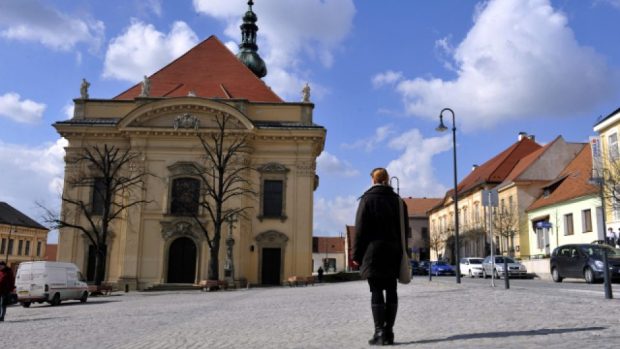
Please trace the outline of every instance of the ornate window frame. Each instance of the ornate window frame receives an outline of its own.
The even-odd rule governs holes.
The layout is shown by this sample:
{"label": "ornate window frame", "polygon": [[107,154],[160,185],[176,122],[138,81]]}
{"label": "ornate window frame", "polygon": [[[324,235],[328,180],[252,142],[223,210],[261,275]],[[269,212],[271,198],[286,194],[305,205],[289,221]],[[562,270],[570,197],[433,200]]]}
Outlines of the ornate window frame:
{"label": "ornate window frame", "polygon": [[[287,175],[290,170],[282,164],[275,162],[271,162],[260,166],[257,169],[260,174],[260,187],[259,214],[257,218],[261,221],[264,219],[279,219],[283,222],[287,219],[286,210]],[[276,180],[282,182],[282,211],[280,216],[264,216],[264,185],[266,180]]]}
{"label": "ornate window frame", "polygon": [[[197,174],[205,171],[204,167],[194,162],[183,161],[179,161],[167,167],[169,172],[167,184],[167,199],[163,208],[166,215],[182,217],[182,216],[172,214],[172,194],[173,184],[175,180],[183,178],[189,178],[199,180],[199,191],[202,190],[202,178]],[[198,210],[199,217],[203,213],[199,205]]]}

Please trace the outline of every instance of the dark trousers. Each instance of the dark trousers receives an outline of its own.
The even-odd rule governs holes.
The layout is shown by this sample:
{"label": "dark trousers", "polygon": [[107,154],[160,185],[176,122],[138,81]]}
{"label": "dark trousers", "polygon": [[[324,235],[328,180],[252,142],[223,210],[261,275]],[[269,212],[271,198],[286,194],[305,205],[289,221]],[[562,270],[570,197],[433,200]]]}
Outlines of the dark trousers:
{"label": "dark trousers", "polygon": [[6,315],[6,310],[9,300],[10,294],[2,294],[4,295],[0,295],[0,321],[4,321],[5,313]]}
{"label": "dark trousers", "polygon": [[[371,303],[374,304],[398,304],[397,287],[397,282],[396,278],[368,278],[368,283],[370,288],[371,296]],[[385,299],[384,296],[384,291],[385,293]]]}

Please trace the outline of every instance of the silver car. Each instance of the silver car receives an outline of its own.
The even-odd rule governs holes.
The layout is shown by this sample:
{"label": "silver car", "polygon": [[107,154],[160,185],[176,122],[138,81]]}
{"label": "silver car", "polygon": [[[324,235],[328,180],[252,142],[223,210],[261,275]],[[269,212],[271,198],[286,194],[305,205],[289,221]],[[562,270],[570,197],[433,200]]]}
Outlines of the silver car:
{"label": "silver car", "polygon": [[504,264],[504,259],[506,259],[508,270],[508,277],[525,277],[527,274],[527,270],[525,266],[519,262],[510,257],[502,256],[494,256],[495,260],[495,264],[494,265],[491,256],[487,256],[482,263],[482,267],[483,277],[486,278],[492,275],[496,278],[505,277]]}

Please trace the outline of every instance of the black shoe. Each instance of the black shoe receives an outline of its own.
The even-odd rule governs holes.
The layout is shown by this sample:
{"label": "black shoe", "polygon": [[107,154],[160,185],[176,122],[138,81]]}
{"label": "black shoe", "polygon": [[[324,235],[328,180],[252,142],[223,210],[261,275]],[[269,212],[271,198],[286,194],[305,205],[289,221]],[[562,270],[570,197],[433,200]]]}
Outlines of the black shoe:
{"label": "black shoe", "polygon": [[372,304],[372,311],[375,330],[373,337],[367,342],[371,345],[383,345],[384,341],[385,310],[385,304]]}

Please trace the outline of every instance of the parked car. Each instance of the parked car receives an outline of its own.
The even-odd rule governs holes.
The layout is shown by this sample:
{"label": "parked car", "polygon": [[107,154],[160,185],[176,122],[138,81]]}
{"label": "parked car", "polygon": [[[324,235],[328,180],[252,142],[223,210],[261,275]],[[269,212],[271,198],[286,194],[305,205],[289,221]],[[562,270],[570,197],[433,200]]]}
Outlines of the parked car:
{"label": "parked car", "polygon": [[431,262],[430,263],[430,269],[432,274],[436,276],[445,275],[454,275],[456,274],[454,268],[446,262],[442,261],[433,261]]}
{"label": "parked car", "polygon": [[419,262],[419,268],[422,276],[423,275],[428,275],[429,271],[429,267],[431,262],[427,260],[425,260]]}
{"label": "parked car", "polygon": [[487,256],[482,263],[482,270],[484,279],[493,275],[497,278],[504,277],[506,274],[504,270],[504,261],[505,259],[507,264],[508,270],[508,277],[512,277],[516,276],[521,277],[525,277],[527,274],[527,268],[521,263],[517,261],[510,257],[504,256],[494,256],[495,261],[494,265],[491,256]]}
{"label": "parked car", "polygon": [[604,269],[603,254],[606,249],[608,256],[608,262],[610,270],[610,276],[613,278],[620,278],[620,250],[611,247],[603,244],[569,244],[560,246],[554,249],[551,255],[550,264],[550,270],[552,277],[555,282],[560,282],[565,278],[584,278],[587,283],[594,283],[604,278]]}
{"label": "parked car", "polygon": [[423,275],[427,274],[426,270],[425,270],[420,266],[420,262],[419,262],[415,260],[412,260],[410,261],[411,265],[412,275]]}
{"label": "parked car", "polygon": [[482,263],[485,258],[479,257],[466,257],[461,259],[459,264],[459,268],[461,275],[467,275],[471,277],[483,277],[482,267]]}
{"label": "parked car", "polygon": [[36,302],[40,303],[47,302],[53,305],[59,305],[61,301],[74,299],[79,300],[83,303],[87,302],[88,292],[88,287],[76,265],[72,263],[39,261],[25,262],[20,263],[16,276],[16,286],[18,301],[26,308],[30,306],[32,302]]}

